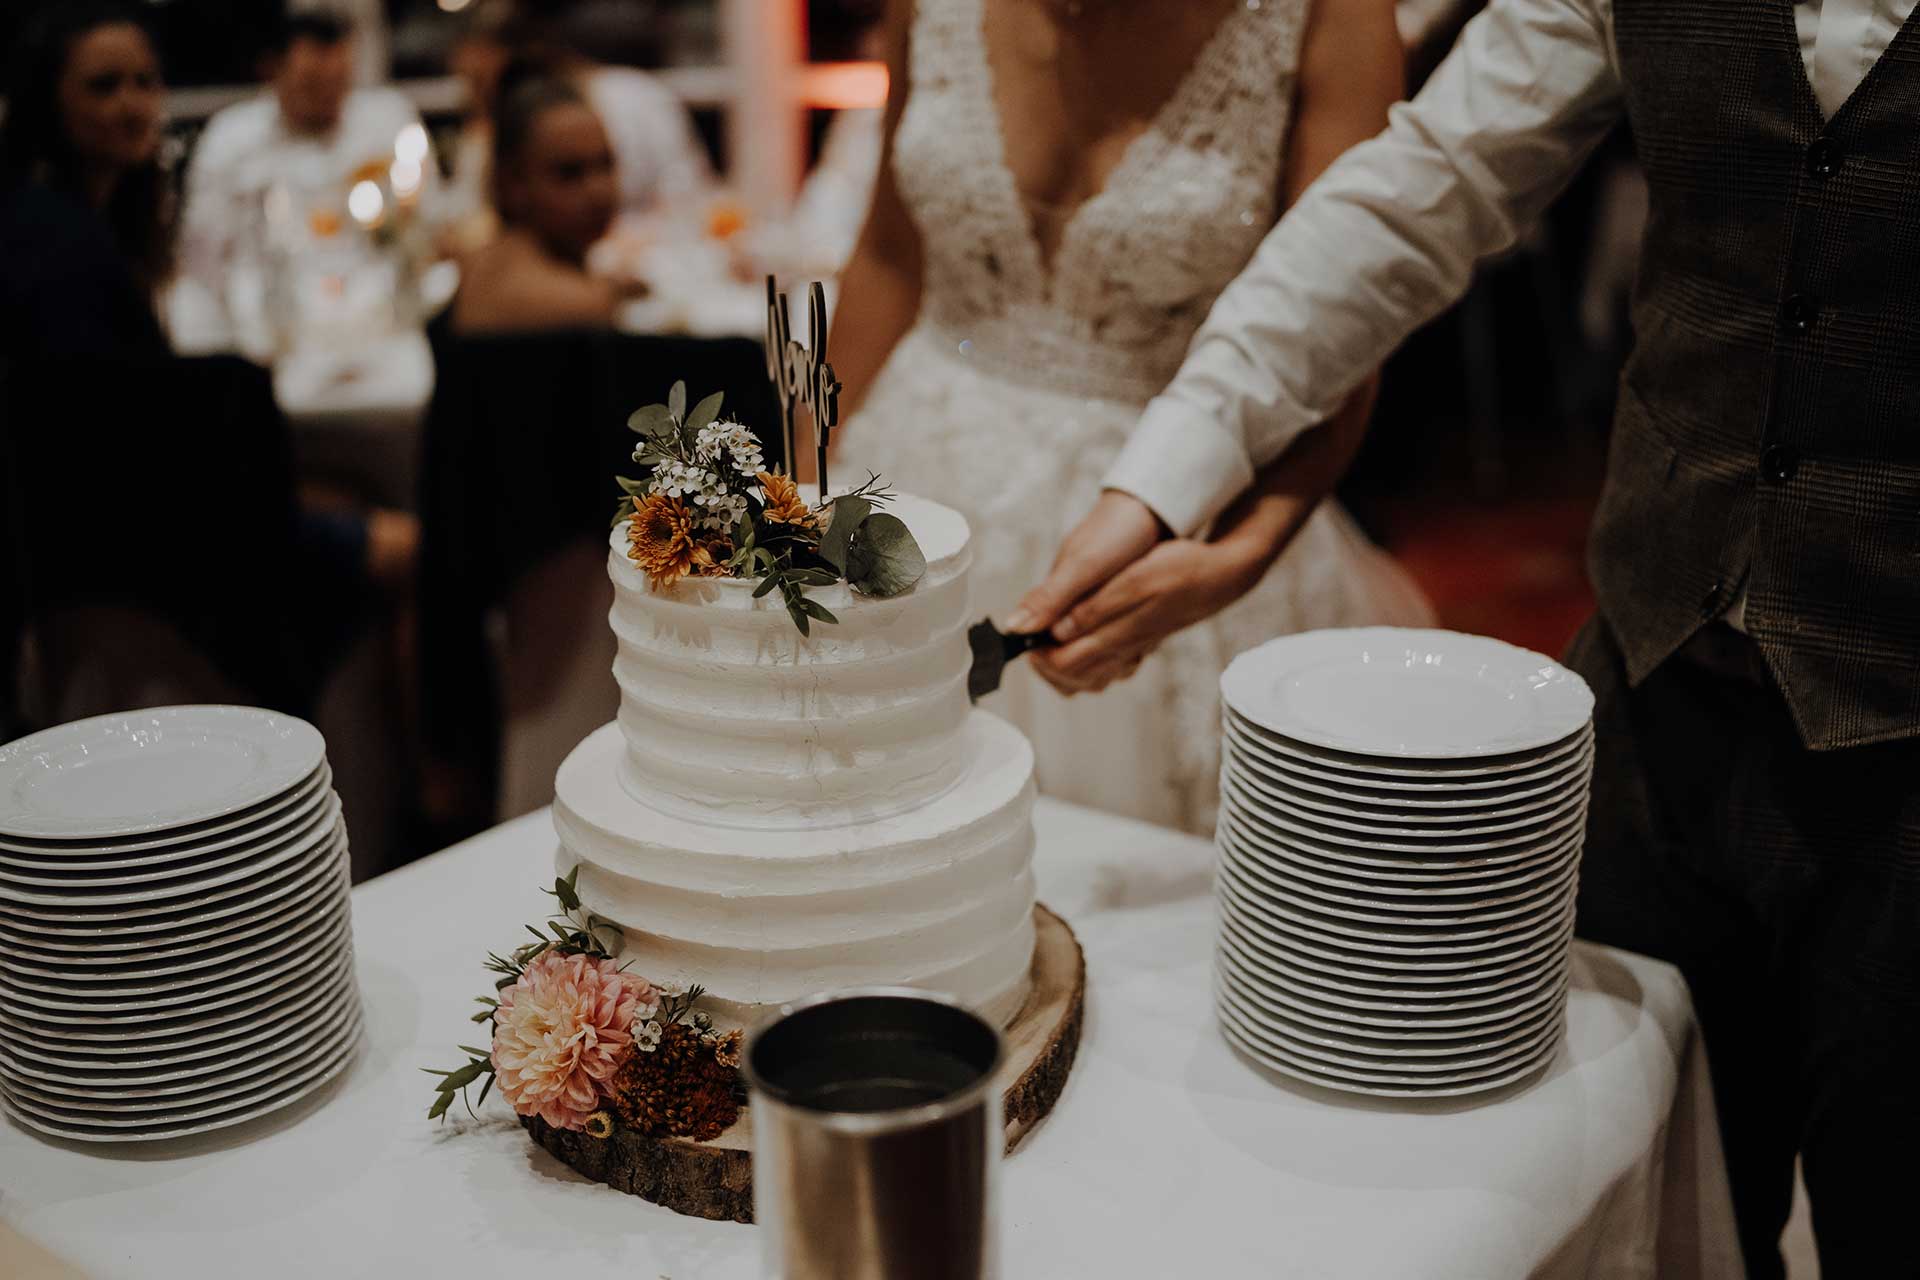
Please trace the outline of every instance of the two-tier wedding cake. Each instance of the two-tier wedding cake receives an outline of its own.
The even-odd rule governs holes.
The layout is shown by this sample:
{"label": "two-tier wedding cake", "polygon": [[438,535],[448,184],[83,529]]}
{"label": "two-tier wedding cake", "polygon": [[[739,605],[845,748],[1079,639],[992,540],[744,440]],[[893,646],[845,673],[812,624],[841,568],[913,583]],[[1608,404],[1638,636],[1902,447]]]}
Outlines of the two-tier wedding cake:
{"label": "two-tier wedding cake", "polygon": [[607,565],[617,593],[610,620],[618,642],[619,718],[580,743],[558,772],[554,809],[561,875],[576,871],[580,903],[624,932],[618,959],[657,984],[705,987],[708,1006],[721,1021],[750,1021],[755,1009],[838,987],[904,984],[951,993],[1005,1024],[1024,1002],[1035,943],[1031,748],[1020,733],[967,699],[969,527],[958,513],[929,501],[897,495],[884,508],[910,529],[927,563],[923,577],[906,593],[879,599],[841,583],[813,587],[807,597],[835,620],[802,633],[781,598],[749,577],[683,576],[663,586],[636,564],[627,530],[616,528]]}

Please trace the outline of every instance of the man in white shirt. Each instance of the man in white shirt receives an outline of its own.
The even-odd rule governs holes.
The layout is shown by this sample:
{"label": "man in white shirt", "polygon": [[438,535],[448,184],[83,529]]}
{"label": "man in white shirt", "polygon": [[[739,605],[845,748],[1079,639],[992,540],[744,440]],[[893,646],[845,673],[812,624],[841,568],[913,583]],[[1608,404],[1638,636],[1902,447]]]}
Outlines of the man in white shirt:
{"label": "man in white shirt", "polygon": [[[283,183],[299,204],[301,216],[332,202],[343,207],[352,176],[360,171],[388,173],[401,135],[412,131],[423,208],[431,209],[439,178],[419,114],[405,96],[391,89],[354,87],[355,41],[353,28],[341,13],[324,7],[297,8],[283,23],[265,64],[269,89],[260,96],[221,110],[208,123],[195,144],[188,169],[182,227],[184,272],[230,306],[235,269],[255,267],[265,192]],[[317,231],[335,233],[339,229],[323,214]]]}
{"label": "man in white shirt", "polygon": [[1218,302],[1177,377],[1149,407],[1095,509],[1009,624],[1063,641],[1035,665],[1064,689],[1099,688],[1195,612],[1190,587],[1165,570],[1164,540],[1194,538],[1249,485],[1286,489],[1298,464],[1293,449],[1401,340],[1465,291],[1476,262],[1511,245],[1624,117],[1648,174],[1651,207],[1609,467],[1589,554],[1600,609],[1567,658],[1596,689],[1597,760],[1580,902],[1581,934],[1674,960],[1689,977],[1707,1039],[1748,1267],[1756,1278],[1783,1273],[1777,1243],[1801,1157],[1826,1276],[1913,1274],[1908,1213],[1920,1197],[1920,1115],[1909,1084],[1920,1053],[1920,344],[1920,22],[1908,0],[1493,0],[1419,96],[1308,190]]}

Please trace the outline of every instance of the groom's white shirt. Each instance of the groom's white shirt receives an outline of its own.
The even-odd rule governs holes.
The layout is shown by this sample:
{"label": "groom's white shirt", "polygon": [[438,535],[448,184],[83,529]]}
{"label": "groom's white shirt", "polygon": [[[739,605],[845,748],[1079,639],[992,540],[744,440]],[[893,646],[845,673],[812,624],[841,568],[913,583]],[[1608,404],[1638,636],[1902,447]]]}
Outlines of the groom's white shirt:
{"label": "groom's white shirt", "polygon": [[[1477,260],[1508,248],[1564,187],[1622,112],[1622,88],[1612,32],[1612,0],[1492,0],[1414,101],[1394,107],[1387,131],[1343,156],[1304,194],[1214,306],[1176,378],[1149,406],[1105,483],[1140,498],[1180,536],[1205,527],[1304,431],[1331,415],[1350,391],[1412,331],[1463,294]],[[1817,99],[1831,117],[1891,42],[1917,0],[1809,0],[1794,6],[1801,49]]]}

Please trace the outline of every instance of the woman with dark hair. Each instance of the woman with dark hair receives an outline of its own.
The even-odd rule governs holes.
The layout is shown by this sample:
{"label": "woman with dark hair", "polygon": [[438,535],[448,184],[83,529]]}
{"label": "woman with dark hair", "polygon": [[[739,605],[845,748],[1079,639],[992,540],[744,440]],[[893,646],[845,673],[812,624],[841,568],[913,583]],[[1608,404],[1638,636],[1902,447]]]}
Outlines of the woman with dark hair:
{"label": "woman with dark hair", "polygon": [[588,273],[586,253],[608,231],[618,208],[616,165],[605,128],[579,89],[566,79],[536,74],[519,77],[510,72],[504,81],[493,125],[492,194],[501,222],[501,235],[469,258],[450,321],[460,333],[608,326],[626,291],[619,283]]}
{"label": "woman with dark hair", "polygon": [[0,137],[0,348],[13,361],[45,356],[163,356],[167,346],[154,312],[153,297],[172,272],[172,206],[167,179],[159,163],[163,90],[158,58],[148,34],[130,10],[118,4],[88,2],[51,7],[28,27],[13,54],[5,88],[7,109]]}

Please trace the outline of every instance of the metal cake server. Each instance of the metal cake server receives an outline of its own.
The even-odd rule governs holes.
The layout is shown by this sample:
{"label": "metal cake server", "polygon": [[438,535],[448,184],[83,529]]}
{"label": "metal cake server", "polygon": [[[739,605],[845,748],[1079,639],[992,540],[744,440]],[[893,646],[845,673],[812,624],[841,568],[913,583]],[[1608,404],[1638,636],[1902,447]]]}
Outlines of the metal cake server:
{"label": "metal cake server", "polygon": [[1056,643],[1049,632],[1007,634],[1000,632],[990,619],[979,622],[970,629],[968,634],[972,653],[972,663],[968,680],[968,690],[971,701],[976,702],[998,690],[1001,685],[1007,665],[1022,655],[1035,649],[1051,647]]}

